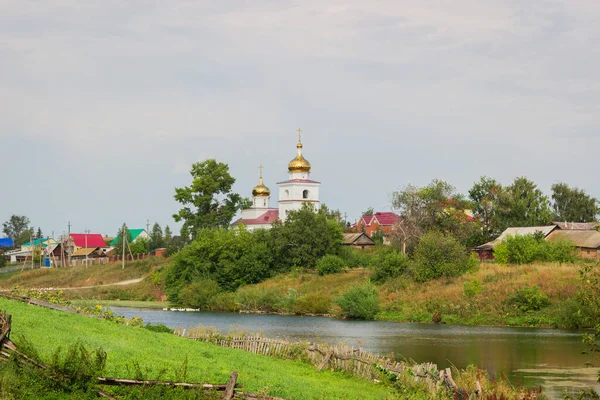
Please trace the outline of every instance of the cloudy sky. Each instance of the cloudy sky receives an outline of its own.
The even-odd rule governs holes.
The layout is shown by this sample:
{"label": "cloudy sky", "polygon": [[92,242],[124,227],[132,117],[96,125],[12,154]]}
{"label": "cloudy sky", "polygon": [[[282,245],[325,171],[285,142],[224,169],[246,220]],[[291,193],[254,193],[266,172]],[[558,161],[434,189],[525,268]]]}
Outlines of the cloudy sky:
{"label": "cloudy sky", "polygon": [[0,201],[0,222],[15,214],[26,215],[47,234],[64,232],[70,220],[73,230],[114,234],[125,220],[130,227],[144,227],[147,219],[175,227],[171,216],[179,207],[173,199],[174,188],[190,184],[189,165],[210,157],[228,163],[239,193],[247,196],[257,181],[259,164],[265,165],[265,182],[276,195],[276,183],[287,178],[287,162],[295,156],[296,128],[303,128],[304,155],[313,165],[312,178],[322,182],[321,201],[355,219],[367,207],[389,211],[389,193],[409,183],[424,185],[434,178],[446,179],[464,193],[483,174],[509,184],[514,177],[526,175],[548,193],[553,182],[564,181],[600,198],[600,184],[597,174],[600,128],[600,1],[584,0],[327,1],[158,1],[4,0],[0,4],[0,156],[3,171]]}

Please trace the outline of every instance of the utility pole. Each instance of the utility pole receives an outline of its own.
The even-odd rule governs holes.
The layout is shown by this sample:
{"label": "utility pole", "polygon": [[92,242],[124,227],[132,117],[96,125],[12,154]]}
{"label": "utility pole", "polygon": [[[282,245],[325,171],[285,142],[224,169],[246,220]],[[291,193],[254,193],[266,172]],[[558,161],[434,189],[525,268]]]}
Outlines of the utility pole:
{"label": "utility pole", "polygon": [[87,230],[84,230],[85,235],[85,239],[86,257],[85,261],[86,263],[86,269],[88,265],[88,247],[87,236],[90,231],[86,229]]}
{"label": "utility pole", "polygon": [[[69,220],[68,225],[68,232],[66,240],[67,245],[69,246],[70,240],[70,232],[71,224]],[[71,266],[71,254],[70,247],[67,251],[68,259],[68,266]]]}
{"label": "utility pole", "polygon": [[122,269],[124,269],[125,265],[125,246],[126,240],[125,225],[123,225],[122,231],[121,236],[122,234],[122,249],[123,247],[122,254]]}

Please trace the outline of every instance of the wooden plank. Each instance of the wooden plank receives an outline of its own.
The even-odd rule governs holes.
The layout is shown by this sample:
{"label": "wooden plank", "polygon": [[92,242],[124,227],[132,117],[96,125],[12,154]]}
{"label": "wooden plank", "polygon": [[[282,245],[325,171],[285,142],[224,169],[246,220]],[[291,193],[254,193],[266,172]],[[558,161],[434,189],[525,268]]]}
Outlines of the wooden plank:
{"label": "wooden plank", "polygon": [[321,371],[325,366],[331,357],[334,353],[334,352],[332,349],[323,359],[319,366],[318,365],[317,371]]}
{"label": "wooden plank", "polygon": [[225,392],[223,399],[224,400],[229,400],[233,399],[235,386],[238,377],[238,373],[237,371],[233,371],[230,377],[226,387]]}

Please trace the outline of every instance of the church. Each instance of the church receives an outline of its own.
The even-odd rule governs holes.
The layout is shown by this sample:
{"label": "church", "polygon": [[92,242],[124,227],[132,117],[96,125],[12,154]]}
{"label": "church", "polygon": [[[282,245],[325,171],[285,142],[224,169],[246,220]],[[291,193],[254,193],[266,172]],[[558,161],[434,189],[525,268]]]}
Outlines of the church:
{"label": "church", "polygon": [[241,218],[234,222],[233,225],[244,224],[248,230],[261,229],[269,229],[273,223],[278,220],[285,221],[290,211],[299,210],[304,202],[311,202],[317,209],[320,205],[319,196],[320,183],[310,179],[311,165],[304,157],[302,153],[303,146],[301,140],[302,129],[298,129],[297,156],[288,163],[288,179],[277,183],[279,189],[278,204],[277,208],[270,207],[271,191],[264,183],[262,175],[262,165],[260,169],[259,184],[252,189],[252,207],[241,210]]}

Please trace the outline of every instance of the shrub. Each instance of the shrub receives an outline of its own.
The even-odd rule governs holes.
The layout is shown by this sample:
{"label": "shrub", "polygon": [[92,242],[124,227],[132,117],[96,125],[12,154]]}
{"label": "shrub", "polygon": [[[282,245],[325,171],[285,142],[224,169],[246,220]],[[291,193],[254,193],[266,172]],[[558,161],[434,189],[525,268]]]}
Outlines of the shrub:
{"label": "shrub", "polygon": [[509,236],[506,238],[494,248],[494,256],[498,263],[505,264],[528,264],[537,261],[544,261],[565,263],[576,261],[576,255],[575,246],[572,242],[565,240],[560,240],[553,242],[545,240],[543,235],[537,233],[532,235],[519,235]]}
{"label": "shrub", "polygon": [[198,280],[186,286],[180,291],[179,298],[182,305],[188,307],[206,309],[212,305],[215,297],[219,294],[221,290],[217,282],[209,279],[201,279],[203,280]]}
{"label": "shrub", "polygon": [[281,302],[282,294],[279,290],[272,288],[266,288],[255,286],[245,287],[238,290],[235,294],[235,301],[240,308],[244,310],[261,311],[265,311],[270,312],[275,311],[278,309],[277,305]]}
{"label": "shrub", "polygon": [[6,259],[3,254],[0,254],[0,268],[1,268],[5,267],[7,263]]}
{"label": "shrub", "polygon": [[162,333],[171,333],[171,334],[175,331],[163,324],[156,324],[154,325],[149,323],[144,326],[145,329],[155,332]]}
{"label": "shrub", "polygon": [[390,278],[394,278],[399,276],[407,270],[409,263],[408,257],[395,251],[378,254],[372,261],[371,265],[375,272],[373,279],[378,282],[383,282]]}
{"label": "shrub", "polygon": [[478,294],[482,291],[482,286],[480,281],[475,278],[473,278],[470,282],[464,283],[464,295],[470,298],[473,297]]}
{"label": "shrub", "polygon": [[344,261],[339,257],[335,255],[324,255],[317,263],[316,268],[321,276],[329,274],[339,273],[343,269],[344,265]]}
{"label": "shrub", "polygon": [[589,328],[593,326],[594,317],[588,306],[583,305],[575,299],[570,298],[560,303],[556,312],[555,323],[557,327],[573,329]]}
{"label": "shrub", "polygon": [[352,287],[337,300],[337,304],[341,307],[343,316],[354,319],[361,319],[372,320],[379,311],[379,307],[380,299],[376,287],[369,283],[364,284],[364,285]]}
{"label": "shrub", "polygon": [[531,311],[536,311],[549,305],[550,303],[548,296],[539,290],[538,285],[528,286],[528,285],[520,289],[516,289],[513,296],[508,300],[508,304],[511,305],[524,312]]}
{"label": "shrub", "polygon": [[415,280],[421,282],[445,276],[447,277],[458,276],[477,265],[478,261],[468,253],[466,249],[453,235],[433,231],[426,234],[421,238],[414,251],[413,263],[411,265],[411,271]]}
{"label": "shrub", "polygon": [[293,309],[296,314],[328,314],[332,299],[330,295],[321,293],[310,293],[297,298]]}
{"label": "shrub", "polygon": [[348,246],[343,246],[340,248],[339,255],[344,261],[345,266],[349,268],[365,267],[369,266],[374,256],[363,249],[359,249]]}

